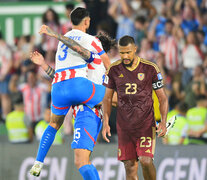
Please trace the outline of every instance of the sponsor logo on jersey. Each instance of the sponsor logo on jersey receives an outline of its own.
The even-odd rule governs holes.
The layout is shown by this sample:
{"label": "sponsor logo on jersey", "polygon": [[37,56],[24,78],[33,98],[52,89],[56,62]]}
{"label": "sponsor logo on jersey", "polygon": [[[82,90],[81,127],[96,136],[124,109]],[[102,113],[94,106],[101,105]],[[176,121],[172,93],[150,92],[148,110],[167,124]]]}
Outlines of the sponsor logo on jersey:
{"label": "sponsor logo on jersey", "polygon": [[105,84],[108,84],[109,78],[106,74],[104,81]]}
{"label": "sponsor logo on jersey", "polygon": [[144,152],[148,153],[151,153],[150,149],[149,149]]}
{"label": "sponsor logo on jersey", "polygon": [[161,74],[162,73],[158,73],[157,75],[158,79],[159,80],[163,79],[163,78]]}
{"label": "sponsor logo on jersey", "polygon": [[120,158],[121,154],[121,149],[118,149],[118,155]]}
{"label": "sponsor logo on jersey", "polygon": [[119,76],[121,78],[125,76],[121,73]]}
{"label": "sponsor logo on jersey", "polygon": [[145,75],[144,73],[138,73],[138,75],[137,75],[139,80],[142,81],[144,79]]}

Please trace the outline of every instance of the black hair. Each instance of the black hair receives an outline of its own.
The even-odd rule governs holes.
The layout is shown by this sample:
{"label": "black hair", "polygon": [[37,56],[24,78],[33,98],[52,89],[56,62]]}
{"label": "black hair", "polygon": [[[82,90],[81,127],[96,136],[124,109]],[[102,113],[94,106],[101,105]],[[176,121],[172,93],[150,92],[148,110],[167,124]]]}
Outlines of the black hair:
{"label": "black hair", "polygon": [[3,39],[3,35],[1,31],[0,32],[0,39]]}
{"label": "black hair", "polygon": [[116,46],[116,40],[111,38],[110,36],[105,33],[101,32],[97,35],[95,36],[100,40],[102,45],[105,52],[108,52],[111,48]]}
{"label": "black hair", "polygon": [[13,96],[12,101],[14,105],[23,104],[23,96],[21,92],[16,92],[18,93],[12,94]]}
{"label": "black hair", "polygon": [[203,35],[201,36],[205,36],[205,32],[202,30],[197,30],[196,33],[199,33]]}
{"label": "black hair", "polygon": [[59,21],[59,17],[57,13],[51,8],[49,8],[43,15],[42,20],[44,24],[47,24],[48,22],[46,14],[47,16],[47,12],[51,11],[53,13],[54,21],[56,25],[60,25]]}
{"label": "black hair", "polygon": [[165,24],[169,23],[173,25],[174,24],[172,20],[171,19],[167,19],[165,23]]}
{"label": "black hair", "polygon": [[135,20],[137,22],[141,22],[139,23],[144,24],[146,22],[146,18],[143,16],[137,16]]}
{"label": "black hair", "polygon": [[81,22],[85,17],[89,17],[89,12],[84,8],[79,7],[75,9],[71,12],[70,16],[71,20],[71,21],[73,25],[79,25]]}
{"label": "black hair", "polygon": [[122,37],[119,39],[119,45],[122,46],[127,46],[129,44],[135,44],[134,38],[130,36],[127,35]]}
{"label": "black hair", "polygon": [[188,104],[186,102],[180,101],[182,102],[179,102],[177,106],[180,111],[184,113],[186,113],[188,109]]}
{"label": "black hair", "polygon": [[65,5],[65,8],[68,9],[73,10],[75,6],[73,5],[75,4],[69,3]]}
{"label": "black hair", "polygon": [[29,43],[31,40],[31,36],[29,35],[25,35],[24,37],[27,43]]}
{"label": "black hair", "polygon": [[201,101],[206,100],[206,96],[204,95],[198,95],[196,98],[196,102],[197,102]]}

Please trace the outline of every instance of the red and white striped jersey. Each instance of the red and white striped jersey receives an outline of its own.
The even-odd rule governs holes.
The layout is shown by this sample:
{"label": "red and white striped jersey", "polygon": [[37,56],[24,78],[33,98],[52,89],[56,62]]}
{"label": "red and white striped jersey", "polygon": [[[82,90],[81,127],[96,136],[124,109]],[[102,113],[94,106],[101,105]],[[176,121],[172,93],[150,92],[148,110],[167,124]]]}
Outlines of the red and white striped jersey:
{"label": "red and white striped jersey", "polygon": [[17,88],[22,92],[23,95],[25,112],[30,119],[34,122],[39,120],[42,118],[43,112],[44,100],[46,100],[46,96],[47,87],[45,84],[41,83],[37,84],[34,88],[32,88],[26,83],[22,84]]}
{"label": "red and white striped jersey", "polygon": [[165,67],[170,70],[180,70],[182,65],[182,63],[181,54],[179,52],[177,43],[174,37],[172,36],[165,36],[161,38],[160,43],[160,50],[165,56]]}
{"label": "red and white striped jersey", "polygon": [[[102,120],[103,119],[103,115],[101,106],[96,107],[92,108],[92,111]],[[82,109],[81,108],[83,109],[83,105],[79,105],[75,106],[72,106],[73,112],[73,117],[75,120],[78,111]]]}
{"label": "red and white striped jersey", "polygon": [[93,62],[89,64],[88,65],[88,74],[87,72],[88,79],[97,84],[101,84],[100,85],[103,83],[103,79],[106,71],[105,67],[99,55],[95,55],[95,58]]}
{"label": "red and white striped jersey", "polygon": [[190,44],[188,45],[184,48],[182,53],[183,59],[183,66],[186,68],[194,68],[199,65],[202,65],[204,58],[204,56],[202,52],[199,48],[199,47],[196,46],[192,44]]}
{"label": "red and white striped jersey", "polygon": [[[76,72],[80,71],[80,69],[83,69],[84,71],[81,70],[83,74],[81,75],[84,77],[88,76],[87,75],[87,69],[88,69],[86,65],[87,64],[85,60],[81,57],[81,55],[74,51],[69,48],[61,42],[59,42],[58,47],[56,54],[56,72],[59,71],[70,68],[72,69],[76,69]],[[95,53],[99,53],[103,50],[101,42],[95,37],[76,29],[73,29],[64,35],[74,40],[82,46],[90,51],[94,52]],[[85,64],[85,68],[84,66]]]}

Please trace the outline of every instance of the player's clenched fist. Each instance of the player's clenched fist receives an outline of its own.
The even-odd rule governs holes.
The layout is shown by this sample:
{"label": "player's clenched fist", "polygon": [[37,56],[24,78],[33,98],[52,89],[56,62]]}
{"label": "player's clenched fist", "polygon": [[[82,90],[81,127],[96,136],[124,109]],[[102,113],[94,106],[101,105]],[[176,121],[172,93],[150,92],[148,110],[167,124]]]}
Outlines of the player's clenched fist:
{"label": "player's clenched fist", "polygon": [[46,25],[42,25],[40,29],[39,34],[45,34],[49,36],[55,37],[56,34],[55,33],[50,27]]}

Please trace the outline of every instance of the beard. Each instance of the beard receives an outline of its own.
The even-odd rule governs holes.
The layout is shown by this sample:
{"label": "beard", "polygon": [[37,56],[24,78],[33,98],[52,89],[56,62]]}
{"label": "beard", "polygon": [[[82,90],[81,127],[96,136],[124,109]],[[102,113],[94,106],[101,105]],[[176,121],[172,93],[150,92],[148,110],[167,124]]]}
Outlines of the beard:
{"label": "beard", "polygon": [[122,60],[122,64],[126,67],[131,67],[133,65],[134,59],[128,64],[125,64]]}

